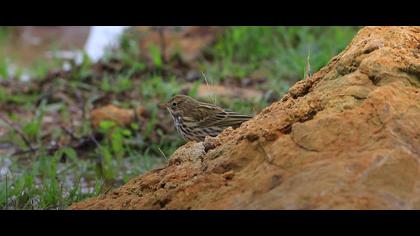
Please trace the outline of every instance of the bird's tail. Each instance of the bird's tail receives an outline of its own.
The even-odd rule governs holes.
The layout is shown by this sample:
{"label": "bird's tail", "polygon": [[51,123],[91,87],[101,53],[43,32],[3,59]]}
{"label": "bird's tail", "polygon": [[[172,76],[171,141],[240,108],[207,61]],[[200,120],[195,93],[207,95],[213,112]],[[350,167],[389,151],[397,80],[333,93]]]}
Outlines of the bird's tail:
{"label": "bird's tail", "polygon": [[252,118],[253,118],[252,116],[244,115],[234,112],[227,112],[228,116],[228,120],[227,118],[223,123],[227,126],[231,126],[234,128],[239,127],[242,123],[251,119]]}

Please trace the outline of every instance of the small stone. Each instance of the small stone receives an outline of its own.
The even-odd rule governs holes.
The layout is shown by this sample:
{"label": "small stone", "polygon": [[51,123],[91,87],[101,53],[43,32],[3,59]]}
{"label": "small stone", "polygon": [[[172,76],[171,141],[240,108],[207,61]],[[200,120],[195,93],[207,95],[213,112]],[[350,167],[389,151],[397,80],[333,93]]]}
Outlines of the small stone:
{"label": "small stone", "polygon": [[227,171],[229,172],[225,172],[223,175],[223,176],[226,180],[230,180],[233,179],[233,178],[235,174],[233,171]]}
{"label": "small stone", "polygon": [[253,84],[253,80],[250,78],[243,78],[241,81],[241,85],[245,87],[251,86]]}
{"label": "small stone", "polygon": [[177,184],[171,183],[167,183],[165,187],[169,189],[175,189],[177,186]]}
{"label": "small stone", "polygon": [[192,70],[188,72],[186,76],[186,80],[189,82],[193,82],[199,80],[200,80],[201,76],[201,75],[202,74],[197,71]]}
{"label": "small stone", "polygon": [[219,139],[214,137],[208,136],[206,136],[204,142],[203,141],[204,150],[207,154],[208,151],[213,149],[220,145]]}
{"label": "small stone", "polygon": [[205,152],[209,152],[207,151],[214,149],[215,147],[214,143],[210,142],[206,142],[202,145],[204,145]]}

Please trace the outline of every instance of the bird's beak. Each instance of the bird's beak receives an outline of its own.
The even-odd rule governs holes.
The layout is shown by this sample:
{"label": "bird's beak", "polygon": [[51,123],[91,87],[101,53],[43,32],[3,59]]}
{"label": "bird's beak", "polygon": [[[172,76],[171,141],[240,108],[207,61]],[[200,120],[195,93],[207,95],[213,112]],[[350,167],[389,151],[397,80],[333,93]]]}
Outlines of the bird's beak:
{"label": "bird's beak", "polygon": [[162,103],[164,104],[160,104],[159,107],[162,109],[166,109],[168,107],[167,103]]}
{"label": "bird's beak", "polygon": [[161,104],[158,106],[162,109],[169,109],[170,105],[169,107],[169,104],[166,102]]}

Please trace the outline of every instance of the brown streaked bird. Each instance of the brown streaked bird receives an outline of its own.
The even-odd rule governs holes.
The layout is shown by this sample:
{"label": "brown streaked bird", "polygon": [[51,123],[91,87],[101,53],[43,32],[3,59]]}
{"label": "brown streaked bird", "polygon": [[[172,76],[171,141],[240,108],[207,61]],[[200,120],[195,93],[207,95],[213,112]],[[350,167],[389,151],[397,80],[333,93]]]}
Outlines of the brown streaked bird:
{"label": "brown streaked bird", "polygon": [[206,136],[216,136],[228,127],[237,128],[244,122],[252,118],[251,116],[243,115],[235,112],[227,111],[220,107],[215,105],[198,101],[186,95],[178,95],[171,98],[168,102],[162,105],[168,110],[172,117],[176,128],[179,134],[187,141],[204,141]]}

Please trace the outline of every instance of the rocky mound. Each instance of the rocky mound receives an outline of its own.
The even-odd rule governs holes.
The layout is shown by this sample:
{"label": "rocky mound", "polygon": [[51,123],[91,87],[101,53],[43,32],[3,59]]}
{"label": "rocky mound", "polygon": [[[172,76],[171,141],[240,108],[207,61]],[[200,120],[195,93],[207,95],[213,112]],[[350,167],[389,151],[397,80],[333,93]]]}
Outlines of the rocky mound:
{"label": "rocky mound", "polygon": [[366,27],[360,31],[347,48],[340,54],[332,59],[327,66],[309,78],[299,82],[279,101],[266,108],[258,115],[235,130],[228,129],[216,138],[209,139],[202,143],[191,142],[179,148],[172,156],[168,166],[150,172],[134,179],[120,188],[103,195],[72,205],[69,209],[420,209],[420,27]]}

